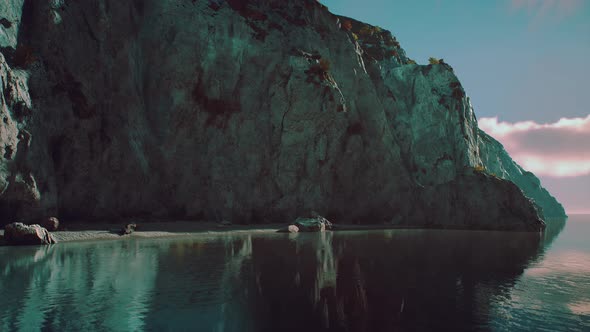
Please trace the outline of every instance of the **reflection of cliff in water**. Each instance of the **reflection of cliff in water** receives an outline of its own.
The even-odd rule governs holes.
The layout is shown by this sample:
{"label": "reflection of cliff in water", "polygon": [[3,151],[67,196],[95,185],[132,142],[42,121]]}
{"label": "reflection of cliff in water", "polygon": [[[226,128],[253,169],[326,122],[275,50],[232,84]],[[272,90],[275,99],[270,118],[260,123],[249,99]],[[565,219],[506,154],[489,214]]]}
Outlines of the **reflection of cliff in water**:
{"label": "reflection of cliff in water", "polygon": [[550,244],[554,241],[564,228],[567,220],[567,218],[550,218],[546,224],[546,228],[543,235],[543,249],[546,250]]}
{"label": "reflection of cliff in water", "polygon": [[243,300],[249,303],[259,330],[296,330],[322,325],[326,330],[379,331],[426,329],[436,330],[440,325],[455,331],[485,325],[488,321],[490,304],[499,298],[508,297],[511,288],[523,271],[540,252],[542,243],[550,242],[556,234],[515,233],[398,230],[390,231],[325,234],[301,234],[295,242],[280,242],[257,238],[252,240],[252,265],[256,278],[243,274],[244,287],[256,291]]}
{"label": "reflection of cliff in water", "polygon": [[74,330],[82,331],[105,330],[142,330],[143,320],[153,289],[154,281],[157,271],[152,267],[157,266],[157,255],[153,255],[159,248],[142,246],[137,242],[122,242],[76,244],[75,250],[69,245],[35,246],[14,248],[8,247],[0,248],[0,298],[3,302],[0,306],[0,331],[10,331],[17,330],[32,331],[47,330],[51,331]]}
{"label": "reflection of cliff in water", "polygon": [[63,244],[47,247],[0,248],[0,330],[30,329],[123,330],[175,330],[198,323],[198,331],[287,331],[323,328],[328,331],[438,330],[441,326],[453,331],[485,327],[491,316],[490,306],[494,303],[509,301],[511,289],[526,267],[539,258],[564,226],[564,222],[551,224],[544,234],[520,233],[418,230],[396,230],[386,231],[206,237],[180,240],[119,241],[81,244]]}

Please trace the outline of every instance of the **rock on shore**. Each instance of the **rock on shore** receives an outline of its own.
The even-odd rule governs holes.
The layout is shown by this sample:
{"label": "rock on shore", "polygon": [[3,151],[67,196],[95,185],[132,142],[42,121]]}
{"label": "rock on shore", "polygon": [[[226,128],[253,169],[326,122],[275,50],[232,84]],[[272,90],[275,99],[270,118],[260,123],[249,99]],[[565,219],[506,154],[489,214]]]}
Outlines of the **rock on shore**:
{"label": "rock on shore", "polygon": [[6,226],[4,232],[4,239],[7,244],[12,245],[42,245],[55,244],[57,242],[47,230],[39,225],[26,225],[22,223],[12,223],[7,225]]}
{"label": "rock on shore", "polygon": [[59,220],[55,217],[46,217],[48,218],[43,218],[37,223],[41,226],[49,231],[57,231],[59,228]]}

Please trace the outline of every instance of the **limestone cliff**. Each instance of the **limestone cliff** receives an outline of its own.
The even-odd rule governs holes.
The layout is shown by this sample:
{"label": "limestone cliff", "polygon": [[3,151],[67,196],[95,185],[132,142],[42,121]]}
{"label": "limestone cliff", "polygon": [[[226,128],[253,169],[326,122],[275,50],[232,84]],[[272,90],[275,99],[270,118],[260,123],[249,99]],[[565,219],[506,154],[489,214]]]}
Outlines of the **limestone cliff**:
{"label": "limestone cliff", "polygon": [[[0,138],[6,154],[0,163],[1,180],[0,211],[4,222],[17,218],[32,218],[46,213],[74,219],[145,217],[172,219],[230,219],[236,222],[285,222],[314,210],[339,222],[392,223],[419,226],[490,229],[538,230],[544,227],[541,214],[516,185],[522,186],[512,168],[503,168],[502,179],[480,171],[478,165],[494,169],[498,160],[507,160],[479,130],[470,102],[452,68],[444,63],[426,66],[413,64],[390,32],[351,19],[335,16],[317,1],[239,0],[34,1],[12,0],[2,4],[0,33],[3,121],[0,125]],[[538,190],[537,205],[544,206],[550,194]]]}

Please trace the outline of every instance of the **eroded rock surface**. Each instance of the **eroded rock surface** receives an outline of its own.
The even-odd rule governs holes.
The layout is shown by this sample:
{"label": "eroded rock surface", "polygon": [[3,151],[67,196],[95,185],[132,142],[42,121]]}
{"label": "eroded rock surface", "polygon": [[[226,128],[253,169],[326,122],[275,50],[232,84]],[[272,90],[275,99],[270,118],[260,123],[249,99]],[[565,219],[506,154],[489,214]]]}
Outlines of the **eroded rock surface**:
{"label": "eroded rock surface", "polygon": [[[470,170],[483,165],[492,171],[499,160],[510,160],[479,131],[471,104],[452,68],[448,64],[414,65],[391,32],[347,18],[335,16],[315,0],[283,1],[275,0],[87,1],[29,1],[25,7],[15,0],[2,5],[12,8],[6,13],[19,13],[17,42],[3,42],[6,59],[0,53],[1,103],[0,141],[5,156],[0,163],[0,215],[7,219],[57,215],[61,218],[93,219],[143,216],[168,219],[230,220],[235,223],[256,222],[285,222],[314,209],[337,222],[383,223],[408,223],[416,226],[441,225],[489,229],[538,229],[540,218],[532,203],[507,182],[493,176],[468,176]],[[551,197],[545,190],[530,190],[513,168],[507,167],[499,177],[515,182],[547,212]],[[453,211],[450,207],[465,208],[470,212]]]}
{"label": "eroded rock surface", "polygon": [[46,196],[42,202],[40,193],[35,174],[46,174],[46,161],[40,170],[30,163],[30,154],[32,137],[31,130],[32,101],[28,91],[30,73],[26,70],[17,68],[10,68],[4,56],[0,51],[0,161],[0,215],[7,216],[8,220],[16,218],[29,218],[41,213],[46,209],[53,210],[45,204],[53,205],[54,200]]}
{"label": "eroded rock surface", "polygon": [[22,11],[24,0],[4,0],[0,2],[0,49],[10,47],[16,49],[19,28],[21,23]]}

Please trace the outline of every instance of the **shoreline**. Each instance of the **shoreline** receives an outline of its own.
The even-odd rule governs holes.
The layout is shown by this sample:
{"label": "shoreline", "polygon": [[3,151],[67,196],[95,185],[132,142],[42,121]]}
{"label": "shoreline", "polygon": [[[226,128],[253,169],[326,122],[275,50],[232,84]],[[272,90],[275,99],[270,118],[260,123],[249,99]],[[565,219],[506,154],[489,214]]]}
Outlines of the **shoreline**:
{"label": "shoreline", "polygon": [[[244,234],[259,233],[275,233],[285,225],[281,224],[251,225],[224,225],[213,222],[188,222],[179,221],[175,222],[158,222],[138,223],[138,229],[132,233],[127,235],[121,235],[116,232],[124,226],[124,224],[102,223],[81,223],[65,224],[60,230],[51,232],[52,236],[56,239],[58,243],[67,242],[77,242],[147,238],[157,238],[180,237],[204,235]],[[5,245],[3,242],[4,230],[0,228],[0,246]]]}
{"label": "shoreline", "polygon": [[[125,224],[111,223],[70,223],[62,225],[62,230],[50,232],[58,242],[77,242],[133,239],[182,237],[204,235],[215,236],[249,234],[265,234],[276,233],[290,224],[279,224],[225,225],[213,222],[175,221],[173,222],[151,222],[139,223],[136,231],[128,235],[120,235],[115,231],[122,228]],[[443,230],[466,231],[505,232],[515,233],[515,231],[497,230],[471,229],[448,227],[432,227],[384,224],[369,224],[365,225],[349,224],[334,224],[332,231],[361,231],[384,230]],[[3,240],[4,230],[0,228],[0,246],[6,245]]]}
{"label": "shoreline", "polygon": [[[158,222],[138,223],[138,229],[132,233],[127,235],[121,235],[114,231],[120,229],[124,226],[123,224],[101,223],[76,223],[63,225],[63,229],[56,231],[50,232],[58,243],[132,239],[153,238],[189,237],[202,235],[207,236],[240,235],[238,234],[268,234],[277,233],[290,224],[279,224],[223,225],[219,223],[211,222],[193,222],[177,221],[175,222]],[[418,227],[414,227],[390,225],[356,225],[352,224],[350,225],[334,225],[334,229],[329,231],[358,231],[398,229],[422,229]],[[2,238],[4,234],[4,230],[0,228],[0,246],[5,245]]]}

